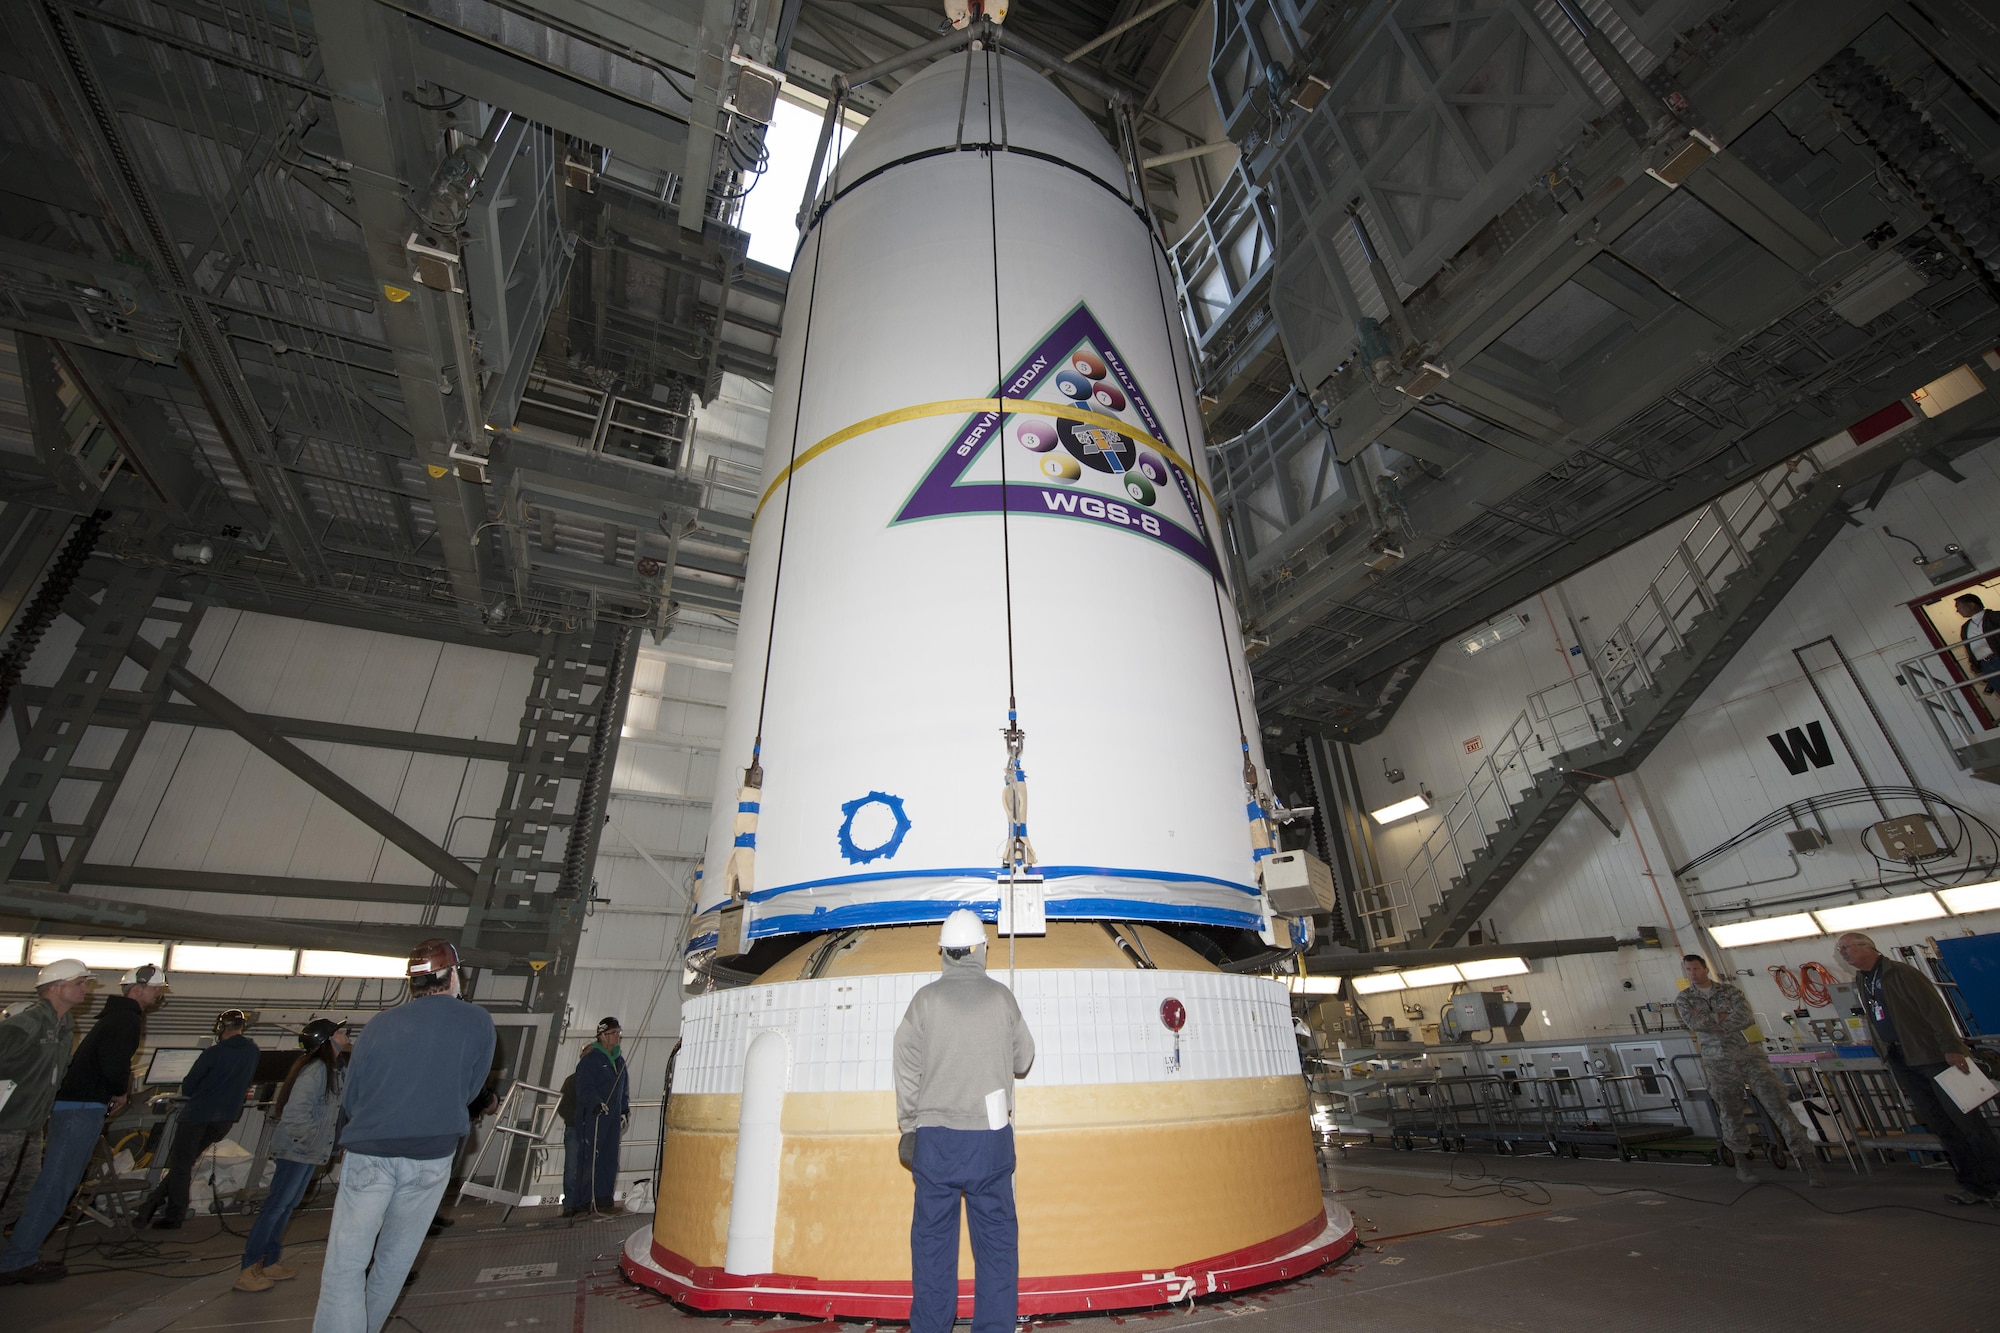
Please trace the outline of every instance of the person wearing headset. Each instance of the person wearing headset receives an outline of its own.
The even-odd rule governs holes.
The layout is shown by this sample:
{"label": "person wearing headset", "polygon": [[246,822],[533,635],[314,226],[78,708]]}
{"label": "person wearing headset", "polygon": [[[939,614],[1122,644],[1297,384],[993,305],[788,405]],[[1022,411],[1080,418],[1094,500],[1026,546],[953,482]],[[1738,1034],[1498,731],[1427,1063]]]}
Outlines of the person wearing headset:
{"label": "person wearing headset", "polygon": [[352,1030],[346,1021],[317,1017],[300,1032],[301,1053],[291,1066],[268,1114],[276,1123],[269,1150],[275,1166],[267,1196],[250,1229],[234,1289],[251,1293],[269,1290],[278,1282],[297,1276],[297,1270],[281,1263],[284,1232],[316,1169],[330,1159],[334,1149],[343,1078],[339,1058],[349,1050]]}
{"label": "person wearing headset", "polygon": [[581,1212],[590,1207],[601,1213],[613,1212],[623,1125],[629,1113],[629,1092],[626,1062],[621,1054],[622,1030],[618,1018],[606,1016],[597,1027],[595,1040],[582,1054],[575,1072],[574,1096],[577,1115],[572,1135],[578,1163],[574,1171],[575,1205],[565,1199],[565,1213]]}
{"label": "person wearing headset", "polygon": [[5,1251],[0,1253],[0,1286],[58,1281],[67,1276],[67,1267],[58,1261],[40,1261],[39,1247],[60,1221],[85,1173],[106,1120],[123,1109],[130,1091],[132,1061],[144,1041],[146,1013],[160,1006],[170,986],[162,966],[146,963],[122,974],[119,993],[107,996],[93,1026],[71,1058],[52,1105],[41,1170]]}
{"label": "person wearing headset", "polygon": [[163,1178],[134,1211],[133,1228],[178,1229],[184,1225],[195,1164],[208,1149],[228,1136],[241,1114],[246,1093],[254,1077],[261,1052],[255,1042],[245,1034],[249,1019],[244,1010],[233,1008],[219,1014],[212,1027],[218,1041],[200,1054],[181,1084],[182,1098]]}
{"label": "person wearing headset", "polygon": [[486,1009],[463,999],[457,950],[450,941],[437,937],[418,944],[407,958],[409,1001],[372,1017],[350,1063],[342,1100],[340,1142],[345,1155],[329,1233],[313,1327],[316,1333],[380,1333],[390,1316],[445,1191],[456,1154],[470,1126],[468,1108],[486,1084],[496,1039],[495,1024]]}

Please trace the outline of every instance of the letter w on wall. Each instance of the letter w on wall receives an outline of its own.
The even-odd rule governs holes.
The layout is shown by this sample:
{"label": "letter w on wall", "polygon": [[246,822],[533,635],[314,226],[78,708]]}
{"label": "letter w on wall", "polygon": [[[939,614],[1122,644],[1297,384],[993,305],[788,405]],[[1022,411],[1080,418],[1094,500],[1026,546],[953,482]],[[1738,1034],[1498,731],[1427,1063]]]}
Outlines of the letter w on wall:
{"label": "letter w on wall", "polygon": [[1813,720],[1803,730],[1797,727],[1788,728],[1783,734],[1768,734],[1767,739],[1791,774],[1801,775],[1807,772],[1808,767],[1821,768],[1833,766],[1834,760],[1820,720]]}

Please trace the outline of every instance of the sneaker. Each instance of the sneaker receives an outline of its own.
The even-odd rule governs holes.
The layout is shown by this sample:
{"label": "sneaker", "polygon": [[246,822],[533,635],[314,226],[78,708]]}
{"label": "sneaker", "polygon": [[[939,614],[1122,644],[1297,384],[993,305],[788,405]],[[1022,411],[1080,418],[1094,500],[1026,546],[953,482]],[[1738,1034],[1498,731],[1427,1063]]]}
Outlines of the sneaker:
{"label": "sneaker", "polygon": [[34,1264],[0,1273],[0,1285],[31,1284],[44,1284],[61,1280],[68,1275],[66,1266],[62,1263],[49,1261],[39,1261]]}
{"label": "sneaker", "polygon": [[438,1228],[450,1228],[455,1224],[455,1220],[440,1213],[433,1218],[432,1226]]}
{"label": "sneaker", "polygon": [[264,1276],[275,1281],[289,1280],[297,1276],[299,1270],[280,1263],[268,1263],[261,1266],[262,1272]]}
{"label": "sneaker", "polygon": [[235,1290],[246,1292],[261,1292],[271,1290],[276,1284],[265,1272],[263,1265],[256,1265],[240,1271],[233,1285]]}

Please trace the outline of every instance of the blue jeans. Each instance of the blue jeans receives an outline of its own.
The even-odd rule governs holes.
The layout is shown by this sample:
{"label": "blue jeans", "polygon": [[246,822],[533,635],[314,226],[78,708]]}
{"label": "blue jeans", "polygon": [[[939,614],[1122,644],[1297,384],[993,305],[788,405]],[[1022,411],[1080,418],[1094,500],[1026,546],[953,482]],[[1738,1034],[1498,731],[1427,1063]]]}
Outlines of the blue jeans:
{"label": "blue jeans", "polygon": [[448,1183],[453,1156],[424,1160],[363,1155],[349,1151],[345,1158],[329,1233],[320,1294],[313,1325],[314,1333],[379,1333],[391,1314]]}
{"label": "blue jeans", "polygon": [[964,1131],[938,1127],[918,1128],[913,1164],[916,1189],[911,1231],[912,1265],[911,1333],[949,1333],[957,1313],[960,1199],[963,1195],[975,1264],[975,1297],[971,1333],[1013,1333],[1018,1309],[1018,1231],[1012,1178],[1015,1162],[1012,1127],[991,1131]]}
{"label": "blue jeans", "polygon": [[241,1267],[247,1268],[260,1264],[277,1264],[281,1258],[283,1234],[316,1169],[314,1163],[279,1158],[276,1163],[268,1194],[249,1231]]}
{"label": "blue jeans", "polygon": [[57,1101],[50,1115],[40,1173],[5,1251],[0,1253],[0,1272],[8,1272],[32,1266],[38,1260],[41,1244],[58,1224],[87,1169],[107,1116],[107,1104]]}

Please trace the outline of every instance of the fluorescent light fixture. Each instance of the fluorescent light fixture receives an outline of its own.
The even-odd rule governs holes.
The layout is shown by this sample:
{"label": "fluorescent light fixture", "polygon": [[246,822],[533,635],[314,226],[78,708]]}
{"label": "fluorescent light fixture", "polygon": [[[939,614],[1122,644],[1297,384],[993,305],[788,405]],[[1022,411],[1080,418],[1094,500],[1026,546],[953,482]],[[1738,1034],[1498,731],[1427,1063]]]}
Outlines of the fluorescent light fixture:
{"label": "fluorescent light fixture", "polygon": [[1406,989],[1406,983],[1400,974],[1392,973],[1358,975],[1351,979],[1352,988],[1358,994],[1373,994]]}
{"label": "fluorescent light fixture", "polygon": [[[2000,880],[1942,890],[1939,895],[1952,912],[1962,914],[1986,911],[2000,911]],[[4,954],[4,939],[0,939],[0,954]]]}
{"label": "fluorescent light fixture", "polygon": [[298,976],[306,977],[405,979],[407,975],[408,960],[402,956],[379,956],[339,951],[303,950],[299,956]]}
{"label": "fluorescent light fixture", "polygon": [[1822,928],[1829,933],[1869,929],[1873,927],[1933,919],[1946,915],[1946,910],[1933,893],[1926,892],[1860,903],[1813,912]]}
{"label": "fluorescent light fixture", "polygon": [[149,964],[164,968],[166,949],[164,943],[74,939],[37,936],[31,943],[29,962],[37,967],[63,958],[76,958],[93,970],[122,971]]}
{"label": "fluorescent light fixture", "polygon": [[1496,618],[1472,633],[1461,638],[1458,643],[1464,653],[1473,655],[1504,642],[1524,632],[1528,627],[1528,618],[1524,615],[1514,614]]}
{"label": "fluorescent light fixture", "polygon": [[1371,818],[1379,825],[1385,825],[1429,810],[1431,806],[1430,798],[1426,794],[1420,793],[1369,812]]}
{"label": "fluorescent light fixture", "polygon": [[22,963],[26,953],[26,937],[17,935],[0,935],[0,965],[18,965]]}
{"label": "fluorescent light fixture", "polygon": [[1471,981],[1527,974],[1531,969],[1525,959],[1518,957],[1503,957],[1459,963],[1459,970],[1465,980]]}
{"label": "fluorescent light fixture", "polygon": [[1342,978],[1336,975],[1316,976],[1294,976],[1287,977],[1288,986],[1292,994],[1335,995],[1340,993]]}
{"label": "fluorescent light fixture", "polygon": [[1914,391],[1911,396],[1926,417],[1934,418],[1984,392],[1986,386],[1970,365],[1964,365]]}
{"label": "fluorescent light fixture", "polygon": [[1407,987],[1420,987],[1454,983],[1464,980],[1458,966],[1451,964],[1444,964],[1428,967],[1406,970],[1399,974]]}
{"label": "fluorescent light fixture", "polygon": [[178,944],[173,947],[172,972],[181,972],[234,975],[291,976],[297,954],[291,949],[259,948],[194,944]]}
{"label": "fluorescent light fixture", "polygon": [[1711,933],[1719,946],[1730,948],[1815,936],[1824,932],[1809,912],[1737,922],[1711,927]]}

